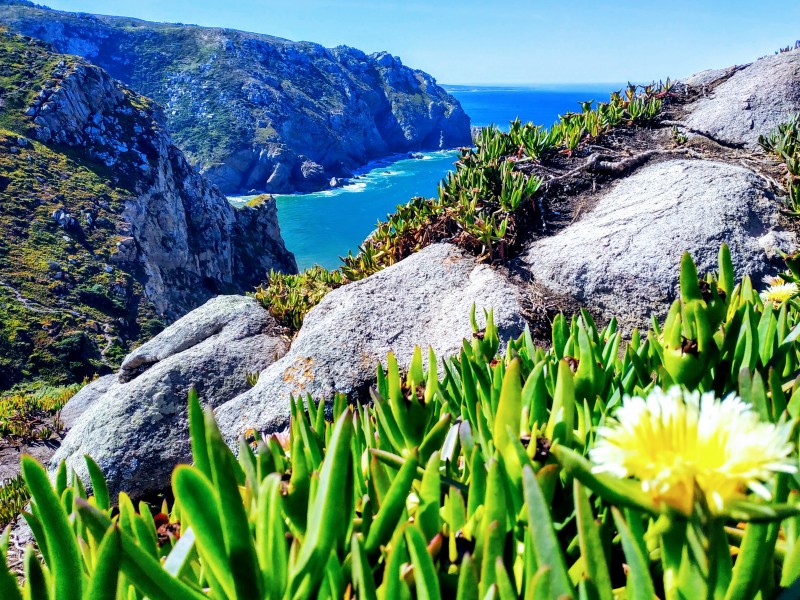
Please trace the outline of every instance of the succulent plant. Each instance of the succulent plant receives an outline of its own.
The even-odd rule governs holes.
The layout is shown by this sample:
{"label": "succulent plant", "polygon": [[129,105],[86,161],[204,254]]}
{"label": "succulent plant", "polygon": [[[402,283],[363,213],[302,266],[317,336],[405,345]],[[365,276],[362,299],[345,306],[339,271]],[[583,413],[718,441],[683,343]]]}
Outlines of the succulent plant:
{"label": "succulent plant", "polygon": [[[489,312],[485,329],[477,330],[458,355],[441,360],[417,348],[405,373],[392,355],[377,370],[372,404],[352,405],[340,394],[327,407],[310,399],[289,398],[292,418],[287,438],[265,433],[240,440],[237,457],[225,444],[210,409],[204,412],[195,392],[188,398],[193,465],[177,466],[173,476],[174,505],[136,505],[123,493],[113,507],[99,467],[87,457],[92,492],[62,465],[53,483],[33,458],[23,457],[23,474],[33,496],[28,519],[44,559],[26,551],[24,590],[7,570],[0,569],[0,595],[4,598],[347,598],[538,598],[767,597],[800,577],[800,518],[794,426],[800,414],[798,311],[794,304],[766,305],[746,278],[735,286],[727,248],[721,248],[719,272],[700,279],[689,256],[682,261],[680,299],[663,325],[624,344],[615,320],[599,329],[588,313],[554,319],[550,349],[537,346],[528,332],[502,344]],[[670,364],[676,336],[696,342],[702,372],[680,355]]]}

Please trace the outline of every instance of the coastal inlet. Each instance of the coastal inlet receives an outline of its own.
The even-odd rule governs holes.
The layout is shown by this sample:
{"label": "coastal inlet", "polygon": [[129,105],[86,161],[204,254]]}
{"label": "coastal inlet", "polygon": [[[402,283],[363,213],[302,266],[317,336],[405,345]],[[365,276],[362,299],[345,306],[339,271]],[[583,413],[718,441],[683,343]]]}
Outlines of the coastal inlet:
{"label": "coastal inlet", "polygon": [[[359,245],[375,228],[377,221],[394,212],[397,205],[404,204],[416,196],[432,197],[436,195],[438,183],[453,168],[459,152],[453,150],[404,154],[371,163],[358,171],[344,186],[308,194],[276,195],[281,233],[287,248],[294,253],[300,270],[319,264],[329,270],[340,266],[339,257],[351,252],[356,255]],[[473,127],[485,127],[495,123],[504,130],[516,118],[548,126],[565,112],[581,110],[578,102],[595,99],[606,99],[611,90],[622,88],[620,84],[588,84],[567,86],[514,87],[506,86],[444,86],[447,91],[456,97],[472,120]],[[228,196],[229,201],[236,206],[243,205],[256,196]]]}
{"label": "coastal inlet", "polygon": [[[276,195],[281,233],[287,247],[294,253],[300,270],[319,264],[328,269],[336,269],[340,264],[339,257],[351,252],[357,253],[358,246],[374,230],[378,220],[393,212],[398,204],[403,204],[415,196],[432,196],[436,193],[438,181],[452,168],[459,152],[450,150],[412,154],[371,163],[359,171],[344,186],[309,194]],[[241,207],[255,196],[228,196],[229,202]]]}

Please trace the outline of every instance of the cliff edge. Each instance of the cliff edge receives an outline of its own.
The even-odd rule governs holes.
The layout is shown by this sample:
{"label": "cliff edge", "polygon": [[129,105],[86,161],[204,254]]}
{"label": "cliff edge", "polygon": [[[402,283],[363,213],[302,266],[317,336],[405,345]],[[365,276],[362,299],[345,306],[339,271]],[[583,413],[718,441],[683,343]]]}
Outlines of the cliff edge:
{"label": "cliff edge", "polygon": [[458,102],[427,73],[407,67],[389,53],[368,54],[346,46],[329,49],[310,42],[294,42],[270,36],[226,29],[148,22],[135,19],[56,11],[24,2],[0,1],[0,22],[15,31],[46,41],[60,52],[84,57],[136,91],[162,104],[175,142],[193,164],[226,194],[254,190],[278,193],[319,190],[328,187],[332,177],[345,177],[371,160],[395,153],[470,145],[470,121]]}

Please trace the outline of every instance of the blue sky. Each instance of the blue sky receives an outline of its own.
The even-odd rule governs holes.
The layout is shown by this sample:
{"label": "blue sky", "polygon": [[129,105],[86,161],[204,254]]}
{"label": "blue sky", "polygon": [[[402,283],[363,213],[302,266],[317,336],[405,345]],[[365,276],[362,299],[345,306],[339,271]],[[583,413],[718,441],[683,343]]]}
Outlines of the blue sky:
{"label": "blue sky", "polygon": [[539,0],[497,2],[489,0],[322,1],[318,0],[95,0],[38,0],[56,9],[138,17],[143,19],[228,27],[271,34],[290,39],[314,41],[327,46],[352,45],[368,52],[386,50],[401,57],[406,65],[426,70],[443,83],[557,83],[642,81],[684,76],[696,71],[750,61],[800,39],[800,3],[793,0],[732,0],[722,1],[680,0],[657,2],[649,0],[607,2]]}

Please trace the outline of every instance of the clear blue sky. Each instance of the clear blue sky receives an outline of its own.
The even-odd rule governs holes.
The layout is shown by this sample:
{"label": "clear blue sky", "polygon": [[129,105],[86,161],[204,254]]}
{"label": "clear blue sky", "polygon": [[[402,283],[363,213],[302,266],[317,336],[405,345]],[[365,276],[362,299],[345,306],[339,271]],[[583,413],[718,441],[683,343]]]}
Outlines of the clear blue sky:
{"label": "clear blue sky", "polygon": [[335,0],[38,0],[55,9],[139,17],[143,19],[227,27],[270,34],[294,40],[314,41],[329,47],[344,44],[369,52],[385,50],[401,57],[406,65],[426,70],[443,83],[556,83],[641,81],[687,75],[699,70],[752,61],[800,38],[800,3],[795,0],[677,0],[573,1],[539,0],[497,2],[490,0],[422,0],[386,1]]}

